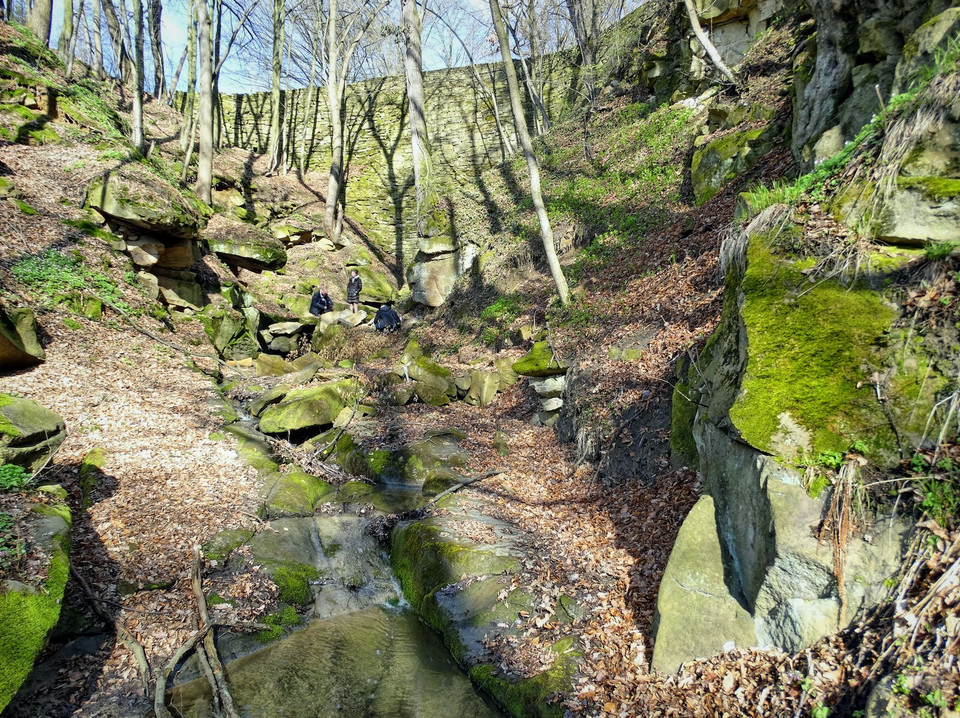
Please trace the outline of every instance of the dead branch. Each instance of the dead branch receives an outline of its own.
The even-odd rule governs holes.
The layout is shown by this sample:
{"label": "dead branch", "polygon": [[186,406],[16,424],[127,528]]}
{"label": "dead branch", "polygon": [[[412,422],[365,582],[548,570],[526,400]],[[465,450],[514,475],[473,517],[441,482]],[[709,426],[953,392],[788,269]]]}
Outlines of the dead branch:
{"label": "dead branch", "polygon": [[718,71],[732,83],[735,87],[739,87],[739,83],[735,75],[722,59],[718,51],[712,42],[703,30],[698,18],[696,10],[693,4],[692,0],[684,0],[684,4],[695,36],[702,46]]}
{"label": "dead branch", "polygon": [[132,653],[139,667],[145,695],[149,695],[152,672],[143,647],[123,624],[113,619],[108,612],[102,608],[102,604],[109,603],[99,597],[92,589],[75,567],[71,566],[70,573],[80,586],[94,611],[117,635]]}
{"label": "dead branch", "polygon": [[463,488],[480,480],[505,473],[504,469],[495,469],[483,473],[465,480],[447,489],[439,494],[426,504],[425,508],[436,504],[443,498],[458,491]]}

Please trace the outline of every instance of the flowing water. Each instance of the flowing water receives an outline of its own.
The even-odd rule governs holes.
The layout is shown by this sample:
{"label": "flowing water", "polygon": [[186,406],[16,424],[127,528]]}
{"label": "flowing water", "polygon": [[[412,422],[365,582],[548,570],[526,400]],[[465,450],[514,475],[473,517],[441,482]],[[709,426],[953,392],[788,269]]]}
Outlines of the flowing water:
{"label": "flowing water", "polygon": [[[408,610],[373,606],[366,609],[327,620],[317,620],[280,642],[231,663],[226,670],[236,707],[243,718],[322,718],[328,716],[387,718],[482,718],[502,715],[482,696],[455,663],[440,639]],[[212,716],[209,687],[203,678],[178,687],[169,704],[187,718],[206,718]]]}

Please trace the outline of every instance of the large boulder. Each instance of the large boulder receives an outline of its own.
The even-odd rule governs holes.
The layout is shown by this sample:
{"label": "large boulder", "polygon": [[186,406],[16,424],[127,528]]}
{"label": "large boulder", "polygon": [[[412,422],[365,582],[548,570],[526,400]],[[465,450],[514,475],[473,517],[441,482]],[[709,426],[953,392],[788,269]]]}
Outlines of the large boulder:
{"label": "large boulder", "polygon": [[476,406],[485,406],[493,401],[499,389],[501,379],[499,372],[491,372],[479,370],[471,370],[470,374],[471,380],[470,385],[465,397],[465,401],[469,404]]}
{"label": "large boulder", "polygon": [[208,307],[204,313],[200,315],[205,331],[218,354],[228,361],[257,356],[260,348],[256,338],[260,318],[257,310],[248,307],[242,312],[231,309],[221,308],[215,309]]}
{"label": "large boulder", "polygon": [[266,494],[262,511],[264,518],[272,518],[299,516],[312,516],[316,505],[334,489],[329,483],[302,471],[294,471],[265,478],[264,486]]}
{"label": "large boulder", "polygon": [[93,180],[87,191],[86,206],[94,209],[109,220],[117,220],[161,234],[187,238],[196,238],[202,221],[202,206],[195,201],[191,201],[174,186],[158,176],[138,167],[129,165],[120,169],[112,170]]}
{"label": "large boulder", "polygon": [[[817,530],[829,508],[829,490],[815,497],[803,489],[797,464],[832,451],[842,456],[857,440],[872,461],[881,466],[899,466],[898,440],[888,425],[894,422],[911,443],[921,442],[924,418],[937,400],[937,388],[949,385],[915,345],[904,346],[886,337],[897,316],[880,292],[862,283],[847,287],[830,278],[811,284],[804,270],[808,260],[785,249],[800,228],[791,224],[788,207],[774,206],[761,213],[731,246],[722,322],[695,365],[686,366],[680,381],[689,390],[686,398],[675,395],[675,432],[685,420],[695,445],[707,501],[702,501],[684,523],[661,587],[656,660],[662,668],[673,670],[684,661],[718,652],[732,642],[739,647],[750,641],[749,618],[757,645],[796,652],[843,626],[885,594],[884,582],[898,570],[905,549],[907,528],[893,519],[878,515],[868,536],[847,538],[841,590],[830,551],[818,545]],[[884,407],[878,406],[869,378],[872,372],[892,376]],[[679,626],[700,626],[705,617],[710,625],[689,632]],[[888,259],[887,270],[895,274],[901,267]]]}
{"label": "large boulder", "polygon": [[537,377],[544,377],[561,375],[566,373],[568,367],[555,355],[548,342],[536,342],[530,351],[519,360],[512,364],[512,371],[518,375]]}
{"label": "large boulder", "polygon": [[32,400],[0,393],[0,464],[15,464],[23,467],[32,473],[39,471],[49,460],[66,438],[66,428],[62,419],[55,413]]}
{"label": "large boulder", "polygon": [[292,390],[279,402],[266,408],[260,418],[260,431],[270,434],[278,434],[308,428],[318,428],[333,424],[341,410],[350,404],[356,390],[356,382],[351,379],[342,379],[321,384]]}
{"label": "large boulder", "polygon": [[691,166],[691,177],[695,198],[699,205],[711,198],[727,183],[751,169],[761,157],[771,150],[777,135],[777,128],[773,125],[759,128],[732,132],[710,142],[703,147],[695,151]]}
{"label": "large boulder", "polygon": [[363,288],[361,294],[361,301],[380,304],[396,300],[396,288],[384,273],[376,271],[368,266],[355,267],[362,281]]}
{"label": "large boulder", "polygon": [[225,215],[215,215],[203,230],[201,236],[211,250],[230,265],[256,271],[281,269],[287,262],[287,254],[282,243],[265,231],[254,226]]}
{"label": "large boulder", "polygon": [[37,364],[45,360],[45,354],[37,336],[37,323],[32,309],[25,307],[9,309],[0,304],[0,371],[9,371]]}

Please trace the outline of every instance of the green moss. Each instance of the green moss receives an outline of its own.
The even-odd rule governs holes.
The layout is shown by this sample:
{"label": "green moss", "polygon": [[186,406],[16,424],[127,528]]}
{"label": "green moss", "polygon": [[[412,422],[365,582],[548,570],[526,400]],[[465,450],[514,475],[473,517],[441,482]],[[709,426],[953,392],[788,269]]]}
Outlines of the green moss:
{"label": "green moss", "polygon": [[394,455],[391,451],[384,449],[379,449],[367,454],[366,458],[367,464],[373,476],[380,476],[392,461]]}
{"label": "green moss", "polygon": [[79,483],[81,491],[81,506],[85,509],[90,507],[92,503],[91,498],[91,494],[102,471],[106,464],[106,459],[102,448],[96,447],[87,453],[81,463],[79,473]]}
{"label": "green moss", "polygon": [[[0,411],[0,435],[4,435],[14,437],[21,436],[21,431]],[[0,408],[7,406],[13,403],[14,399],[10,395],[0,393]]]}
{"label": "green moss", "polygon": [[669,442],[672,459],[675,465],[685,465],[697,468],[699,461],[699,456],[693,433],[693,426],[699,399],[699,392],[695,391],[688,381],[688,374],[690,370],[689,361],[685,356],[678,361],[677,373],[679,377],[673,391],[672,404],[671,432]]}
{"label": "green moss", "polygon": [[33,207],[24,201],[17,199],[12,200],[23,215],[30,216],[34,216],[38,214],[38,210]]}
{"label": "green moss", "polygon": [[38,504],[33,507],[32,511],[37,514],[47,516],[54,516],[62,519],[68,526],[72,525],[72,515],[68,506],[64,504]]}
{"label": "green moss", "polygon": [[775,255],[762,237],[754,237],[748,248],[748,267],[741,286],[745,299],[742,311],[748,342],[748,360],[739,395],[729,415],[745,440],[760,449],[777,454],[774,439],[786,414],[810,434],[812,453],[844,450],[867,431],[876,435],[878,445],[893,441],[869,384],[862,385],[870,375],[869,367],[876,361],[875,344],[892,323],[895,313],[878,294],[860,286],[846,288],[831,280],[811,285],[795,265]]}
{"label": "green moss", "polygon": [[65,317],[63,320],[64,325],[68,328],[74,331],[81,329],[83,325],[79,322],[69,317]]}
{"label": "green moss", "polygon": [[563,707],[557,699],[558,695],[568,692],[572,689],[580,651],[575,649],[575,638],[569,637],[560,640],[552,647],[557,657],[551,668],[533,677],[524,679],[511,679],[494,675],[498,667],[490,664],[477,665],[470,669],[471,678],[492,696],[514,718],[559,718],[564,715]]}
{"label": "green moss", "polygon": [[814,499],[818,498],[824,489],[828,487],[831,483],[830,477],[824,473],[818,473],[810,483],[807,488],[807,492],[810,497]]}
{"label": "green moss", "polygon": [[288,628],[301,624],[302,620],[293,606],[285,605],[277,611],[263,617],[262,622],[271,627],[270,628],[259,632],[255,636],[258,641],[265,644],[273,642],[282,636]]}
{"label": "green moss", "polygon": [[202,546],[203,555],[208,559],[218,561],[222,561],[226,559],[231,552],[243,545],[253,537],[254,532],[250,530],[240,529],[232,529],[222,531],[216,534]]}
{"label": "green moss", "polygon": [[214,592],[209,594],[206,599],[208,606],[224,605],[223,604],[233,605],[233,602],[229,601],[218,594]]}
{"label": "green moss", "polygon": [[905,189],[917,189],[930,199],[939,200],[946,200],[960,196],[960,179],[944,177],[902,177],[897,180],[898,187]]}
{"label": "green moss", "polygon": [[50,633],[59,619],[61,603],[69,572],[69,547],[66,537],[58,537],[55,543],[48,576],[42,590],[30,593],[7,589],[0,592],[0,653],[3,657],[4,668],[0,673],[0,712],[5,708],[31,670]]}
{"label": "green moss", "polygon": [[319,572],[315,567],[291,561],[284,562],[273,571],[272,578],[278,587],[280,600],[285,603],[297,605],[305,605],[310,601],[311,597],[308,581],[319,578]]}

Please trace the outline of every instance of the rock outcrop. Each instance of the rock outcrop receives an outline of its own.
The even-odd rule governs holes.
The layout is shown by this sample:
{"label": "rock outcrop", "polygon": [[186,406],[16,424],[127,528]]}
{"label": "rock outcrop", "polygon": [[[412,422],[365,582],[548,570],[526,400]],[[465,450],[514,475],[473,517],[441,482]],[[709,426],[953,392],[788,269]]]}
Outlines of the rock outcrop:
{"label": "rock outcrop", "polygon": [[38,338],[38,328],[33,310],[28,307],[8,308],[0,304],[0,371],[9,371],[35,365],[45,360],[45,354]]}
{"label": "rock outcrop", "polygon": [[66,438],[66,428],[64,422],[57,414],[34,401],[5,394],[0,394],[0,464],[15,464],[23,467],[32,474],[40,470],[50,459]]}

